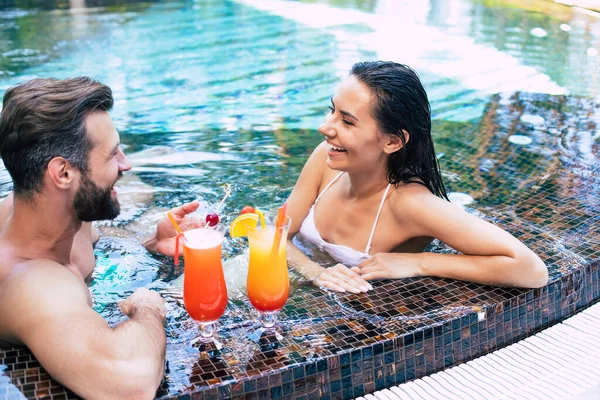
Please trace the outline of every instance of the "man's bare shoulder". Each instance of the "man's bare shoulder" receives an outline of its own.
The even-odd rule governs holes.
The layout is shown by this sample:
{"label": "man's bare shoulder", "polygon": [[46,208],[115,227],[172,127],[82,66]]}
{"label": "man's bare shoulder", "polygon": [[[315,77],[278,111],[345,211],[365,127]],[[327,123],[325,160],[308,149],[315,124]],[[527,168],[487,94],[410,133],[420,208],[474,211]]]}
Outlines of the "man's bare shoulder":
{"label": "man's bare shoulder", "polygon": [[0,314],[4,317],[0,321],[0,340],[6,339],[11,342],[22,342],[22,333],[33,327],[33,322],[59,315],[70,310],[89,308],[88,299],[88,292],[83,282],[64,266],[55,261],[41,259],[18,262],[11,265],[5,261],[0,266]]}
{"label": "man's bare shoulder", "polygon": [[2,265],[0,268],[4,272],[0,277],[0,298],[9,295],[14,298],[33,298],[40,296],[36,293],[61,292],[70,295],[81,295],[85,302],[87,290],[83,282],[76,277],[71,271],[64,266],[51,260],[43,259],[29,260],[18,262],[13,265]]}
{"label": "man's bare shoulder", "polygon": [[[13,209],[13,194],[11,191],[7,196],[0,200],[0,230],[8,218]],[[93,226],[91,222],[83,222],[80,230],[77,234],[84,240],[89,241],[93,244],[99,240],[99,234],[97,229]]]}

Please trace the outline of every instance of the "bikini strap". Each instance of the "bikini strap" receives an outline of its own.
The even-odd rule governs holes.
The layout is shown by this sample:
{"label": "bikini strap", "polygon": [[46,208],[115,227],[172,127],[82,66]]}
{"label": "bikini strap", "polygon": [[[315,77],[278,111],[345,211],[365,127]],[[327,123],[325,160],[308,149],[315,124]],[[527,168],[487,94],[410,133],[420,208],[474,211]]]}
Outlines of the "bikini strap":
{"label": "bikini strap", "polygon": [[318,196],[315,201],[315,205],[318,202],[321,197],[329,187],[339,179],[339,177],[345,172],[340,172],[333,180],[329,182]]}
{"label": "bikini strap", "polygon": [[377,213],[371,233],[366,247],[365,254],[369,254],[371,246],[371,244],[377,224],[386,198],[391,185],[392,184],[388,184],[380,203],[379,209]]}

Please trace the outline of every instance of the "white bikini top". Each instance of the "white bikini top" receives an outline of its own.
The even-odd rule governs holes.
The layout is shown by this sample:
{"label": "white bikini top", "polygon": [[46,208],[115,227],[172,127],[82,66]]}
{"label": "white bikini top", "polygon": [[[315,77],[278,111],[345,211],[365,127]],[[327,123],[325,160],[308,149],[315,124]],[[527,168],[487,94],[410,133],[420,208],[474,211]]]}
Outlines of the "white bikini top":
{"label": "white bikini top", "polygon": [[316,199],[307,216],[300,227],[299,233],[307,240],[315,245],[320,249],[329,254],[332,258],[350,268],[357,266],[363,261],[369,258],[369,253],[376,226],[391,184],[388,185],[381,200],[380,205],[370,235],[366,248],[364,252],[360,252],[346,246],[329,243],[322,239],[316,227],[314,219],[314,208],[321,197],[331,185],[337,181],[344,172],[341,172],[329,183],[326,186]]}

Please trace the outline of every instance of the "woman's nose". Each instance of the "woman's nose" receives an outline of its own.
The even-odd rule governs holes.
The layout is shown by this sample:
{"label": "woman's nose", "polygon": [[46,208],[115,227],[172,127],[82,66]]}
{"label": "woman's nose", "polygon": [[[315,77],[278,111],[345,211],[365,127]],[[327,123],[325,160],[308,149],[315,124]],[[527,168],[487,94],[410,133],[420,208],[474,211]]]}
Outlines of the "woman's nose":
{"label": "woman's nose", "polygon": [[318,131],[323,135],[329,138],[335,136],[335,131],[332,125],[329,120],[329,115],[322,124],[318,127]]}

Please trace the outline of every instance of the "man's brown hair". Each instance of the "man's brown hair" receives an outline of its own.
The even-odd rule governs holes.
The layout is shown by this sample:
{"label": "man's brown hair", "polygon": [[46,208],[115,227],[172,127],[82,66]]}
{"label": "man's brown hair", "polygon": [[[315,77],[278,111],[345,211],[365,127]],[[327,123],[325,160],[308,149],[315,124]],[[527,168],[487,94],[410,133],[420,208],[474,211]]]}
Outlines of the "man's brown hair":
{"label": "man's brown hair", "polygon": [[88,77],[77,78],[60,80],[52,78],[34,79],[8,89],[4,95],[2,111],[0,115],[0,155],[13,181],[15,195],[28,198],[41,190],[44,173],[50,161],[56,157],[62,157],[83,173],[87,173],[88,163],[88,154],[92,144],[85,131],[85,116],[94,110],[109,111],[113,105],[112,93],[109,87]]}

